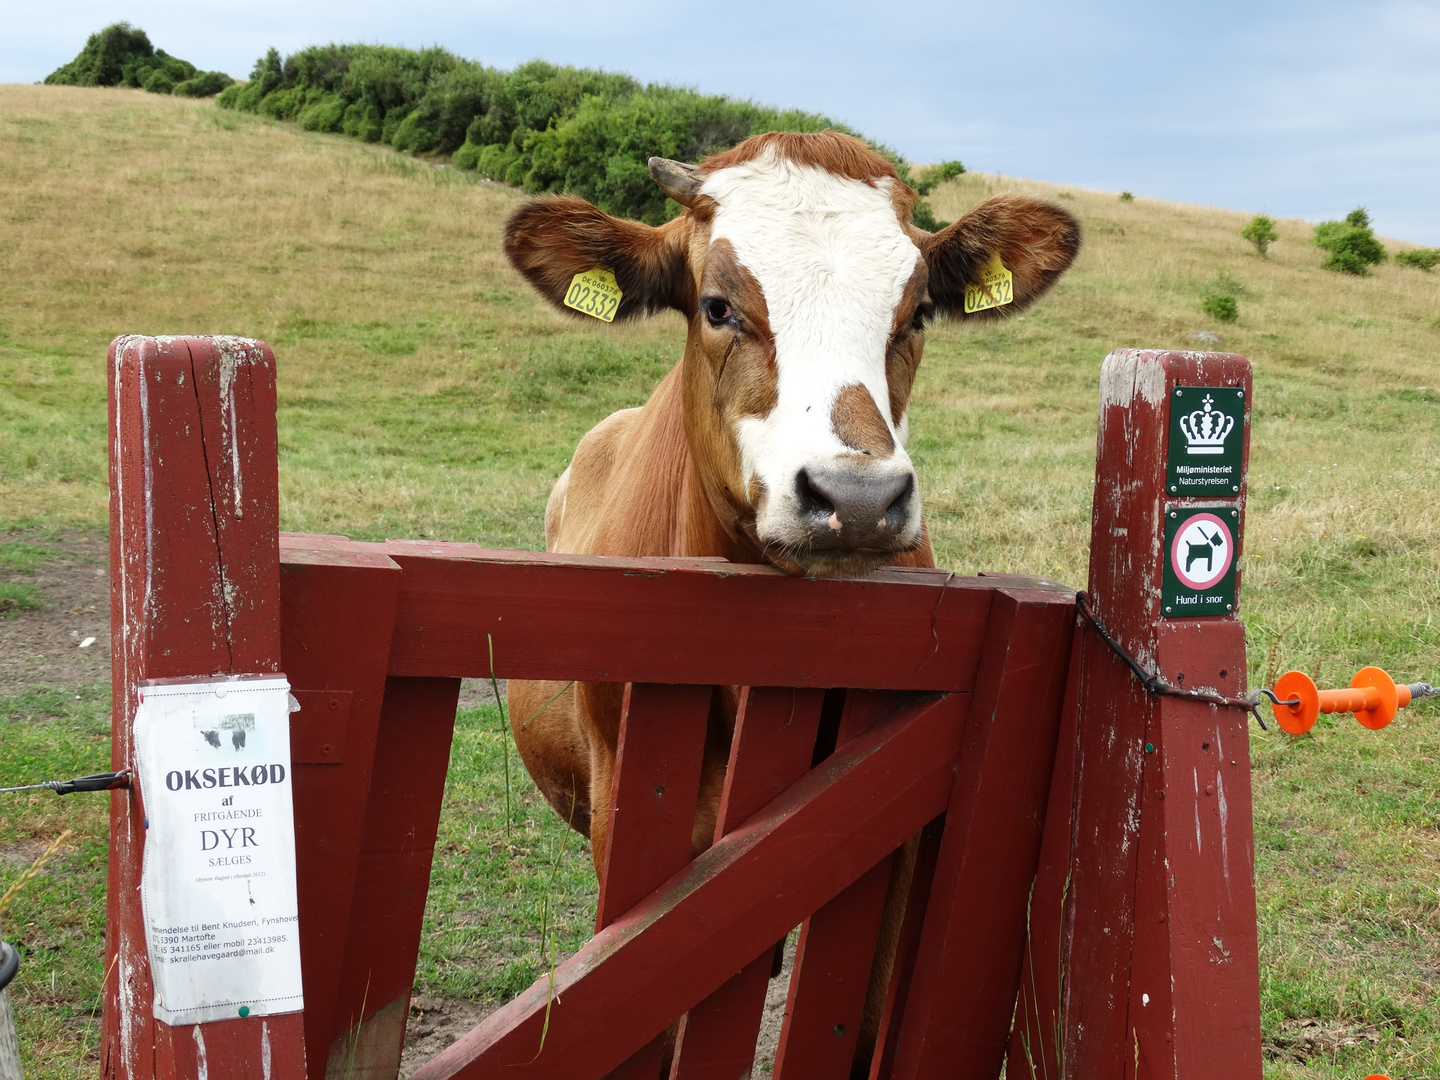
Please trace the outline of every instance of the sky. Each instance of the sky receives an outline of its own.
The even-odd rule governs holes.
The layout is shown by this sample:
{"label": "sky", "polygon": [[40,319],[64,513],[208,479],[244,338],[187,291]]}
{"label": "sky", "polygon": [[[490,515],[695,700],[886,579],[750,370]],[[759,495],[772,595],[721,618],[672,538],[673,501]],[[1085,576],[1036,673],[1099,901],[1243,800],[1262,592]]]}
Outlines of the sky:
{"label": "sky", "polygon": [[500,69],[534,58],[629,73],[643,82],[662,82],[816,112],[846,123],[918,163],[957,159],[973,170],[1315,221],[1337,218],[1364,204],[1382,236],[1440,246],[1440,0],[1162,3],[1017,0],[1011,3],[730,0],[709,6],[650,0],[411,2],[255,0],[60,0],[44,5],[8,0],[0,46],[0,82],[34,82],[76,55],[88,34],[122,18],[145,30],[156,46],[205,68],[243,78],[270,45],[287,53],[331,41],[441,47]]}

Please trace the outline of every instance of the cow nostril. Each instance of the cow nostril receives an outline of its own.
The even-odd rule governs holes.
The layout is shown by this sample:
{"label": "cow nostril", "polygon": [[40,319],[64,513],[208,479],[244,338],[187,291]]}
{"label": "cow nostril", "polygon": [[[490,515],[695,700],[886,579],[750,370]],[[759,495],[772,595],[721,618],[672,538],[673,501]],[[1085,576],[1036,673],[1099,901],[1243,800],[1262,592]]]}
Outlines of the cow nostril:
{"label": "cow nostril", "polygon": [[913,497],[914,489],[914,476],[907,473],[904,478],[904,482],[899,491],[886,508],[882,520],[882,527],[900,528],[908,521],[910,503]]}
{"label": "cow nostril", "polygon": [[796,495],[802,515],[828,519],[837,515],[832,501],[813,486],[807,470],[802,469],[797,473],[796,488]]}

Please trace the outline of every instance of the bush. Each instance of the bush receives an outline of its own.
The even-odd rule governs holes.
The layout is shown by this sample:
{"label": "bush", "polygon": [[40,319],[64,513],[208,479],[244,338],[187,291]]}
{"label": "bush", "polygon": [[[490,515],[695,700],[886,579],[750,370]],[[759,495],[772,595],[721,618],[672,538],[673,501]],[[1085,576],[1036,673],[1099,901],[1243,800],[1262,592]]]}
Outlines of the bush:
{"label": "bush", "polygon": [[202,73],[192,64],[154,48],[144,31],[120,21],[91,36],[78,56],[46,77],[45,83],[53,85],[97,86],[125,86],[143,88],[150,92],[198,97],[216,95],[233,81],[221,72]]}
{"label": "bush", "polygon": [[1131,191],[1127,190],[1122,191],[1118,197],[1120,201],[1129,202],[1133,201],[1135,197]]}
{"label": "bush", "polygon": [[1203,312],[1222,321],[1230,322],[1238,319],[1239,312],[1237,299],[1230,296],[1213,295],[1205,297],[1202,301],[1201,308]]}
{"label": "bush", "polygon": [[216,96],[234,84],[234,80],[222,72],[213,71],[201,73],[191,78],[176,83],[172,92],[174,95],[195,98]]}
{"label": "bush", "polygon": [[921,170],[913,185],[916,191],[923,196],[929,196],[940,183],[963,174],[966,170],[960,161],[946,161],[936,165],[928,166]]}
{"label": "bush", "polygon": [[1362,206],[1350,213],[1344,221],[1328,221],[1315,226],[1311,242],[1329,253],[1323,264],[1324,268],[1360,275],[1368,274],[1368,266],[1382,264],[1387,258],[1387,252],[1373,234],[1368,212]]}
{"label": "bush", "polygon": [[307,130],[327,132],[335,132],[340,130],[346,107],[345,101],[333,94],[322,94],[301,108],[296,118],[301,127]]}
{"label": "bush", "polygon": [[1399,264],[1410,266],[1428,272],[1440,263],[1440,248],[1417,248],[1395,254],[1395,261]]}
{"label": "bush", "polygon": [[1256,214],[1241,232],[1242,238],[1252,243],[1261,257],[1268,257],[1268,247],[1270,243],[1278,239],[1278,234],[1275,230],[1275,221],[1264,214]]}
{"label": "bush", "polygon": [[[440,49],[417,50],[361,45],[311,47],[283,59],[273,48],[257,62],[247,85],[225,88],[216,101],[221,107],[295,120],[313,130],[334,131],[418,154],[446,155],[454,166],[531,192],[568,192],[585,197],[607,212],[659,223],[679,212],[650,179],[645,162],[655,154],[692,163],[764,131],[848,130],[822,116],[657,85],[643,86],[629,76],[531,61],[505,73],[454,56]],[[922,170],[917,180],[892,150],[874,147],[895,165],[900,178],[923,192],[964,171],[960,162],[947,162]],[[916,223],[928,228],[941,226],[923,202],[916,210]]]}
{"label": "bush", "polygon": [[912,224],[921,229],[931,232],[937,232],[948,226],[950,222],[937,220],[934,215],[932,207],[925,200],[918,200],[912,212]]}
{"label": "bush", "polygon": [[143,83],[143,89],[151,93],[170,94],[176,84],[170,74],[163,70],[153,70]]}
{"label": "bush", "polygon": [[74,60],[57,69],[45,78],[44,83],[52,85],[97,86],[116,86],[125,81],[125,66],[152,59],[155,50],[144,31],[133,27],[127,22],[119,22],[107,27],[88,38],[84,47]]}
{"label": "bush", "polygon": [[1243,285],[1232,277],[1224,268],[1218,269],[1214,276],[1205,283],[1202,294],[1201,311],[1223,322],[1232,322],[1238,319],[1239,312],[1236,294],[1243,290]]}

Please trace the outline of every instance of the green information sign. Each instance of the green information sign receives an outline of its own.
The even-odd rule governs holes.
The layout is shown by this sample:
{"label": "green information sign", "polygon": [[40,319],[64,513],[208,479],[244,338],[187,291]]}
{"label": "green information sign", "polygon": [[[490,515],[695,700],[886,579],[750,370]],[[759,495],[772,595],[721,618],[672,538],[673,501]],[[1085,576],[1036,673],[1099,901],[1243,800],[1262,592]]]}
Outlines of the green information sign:
{"label": "green information sign", "polygon": [[1239,511],[1231,506],[1183,507],[1170,504],[1165,510],[1165,547],[1162,583],[1162,613],[1169,619],[1233,614],[1236,604],[1236,566],[1238,554]]}
{"label": "green information sign", "polygon": [[1245,390],[1233,386],[1211,387],[1180,387],[1175,388],[1171,404],[1166,483],[1168,494],[1179,497],[1234,498],[1239,495],[1242,483],[1242,447],[1244,442]]}

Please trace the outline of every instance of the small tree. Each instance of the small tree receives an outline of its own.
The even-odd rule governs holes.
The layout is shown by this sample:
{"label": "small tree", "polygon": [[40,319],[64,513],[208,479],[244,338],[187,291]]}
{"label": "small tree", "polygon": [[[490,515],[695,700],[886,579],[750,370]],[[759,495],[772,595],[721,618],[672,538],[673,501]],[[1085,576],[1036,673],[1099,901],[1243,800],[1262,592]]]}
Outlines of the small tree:
{"label": "small tree", "polygon": [[1275,228],[1275,221],[1264,214],[1256,214],[1241,232],[1242,238],[1252,243],[1261,257],[1268,257],[1268,245],[1279,238]]}
{"label": "small tree", "polygon": [[1328,221],[1315,226],[1312,243],[1330,253],[1323,264],[1324,268],[1365,276],[1370,265],[1378,265],[1387,260],[1387,253],[1373,233],[1368,212],[1363,206],[1348,214],[1344,221]]}

